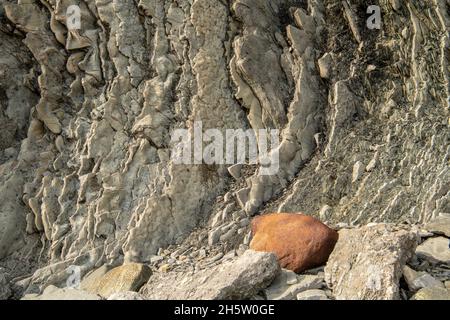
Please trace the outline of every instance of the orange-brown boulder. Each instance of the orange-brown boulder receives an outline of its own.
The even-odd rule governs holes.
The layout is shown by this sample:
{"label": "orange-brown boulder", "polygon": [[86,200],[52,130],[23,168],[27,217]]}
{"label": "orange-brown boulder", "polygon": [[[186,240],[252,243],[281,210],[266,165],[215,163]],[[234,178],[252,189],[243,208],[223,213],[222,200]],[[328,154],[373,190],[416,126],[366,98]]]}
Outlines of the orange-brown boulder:
{"label": "orange-brown boulder", "polygon": [[325,264],[335,245],[338,239],[338,233],[313,217],[302,214],[275,213],[256,217],[252,221],[251,225],[253,238],[250,244],[250,248],[256,251],[272,252],[275,253],[282,268],[288,269],[298,273]]}

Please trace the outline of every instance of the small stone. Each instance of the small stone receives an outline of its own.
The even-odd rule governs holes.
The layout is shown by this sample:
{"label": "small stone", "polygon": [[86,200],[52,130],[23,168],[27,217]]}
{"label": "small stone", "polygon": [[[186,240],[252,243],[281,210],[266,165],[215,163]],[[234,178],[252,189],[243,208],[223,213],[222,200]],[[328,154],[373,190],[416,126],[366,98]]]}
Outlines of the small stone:
{"label": "small stone", "polygon": [[391,0],[391,4],[393,8],[393,9],[397,11],[401,9],[401,4],[400,0]]}
{"label": "small stone", "polygon": [[422,239],[425,238],[429,238],[434,236],[435,235],[431,232],[430,232],[423,230],[418,230],[418,234]]}
{"label": "small stone", "polygon": [[225,220],[234,209],[235,208],[235,204],[234,203],[230,203],[232,204],[229,204],[223,209],[222,214],[222,221]]}
{"label": "small stone", "polygon": [[407,266],[404,266],[403,271],[403,275],[408,286],[411,291],[416,291],[423,288],[432,287],[440,287],[444,288],[444,284],[433,277],[429,274],[425,272],[417,272]]}
{"label": "small stone", "polygon": [[237,211],[233,212],[232,217],[234,221],[237,221],[241,219],[246,216],[245,212],[242,210]]}
{"label": "small stone", "polygon": [[239,221],[239,226],[244,227],[248,226],[250,224],[250,220],[248,218],[244,218]]}
{"label": "small stone", "polygon": [[371,64],[369,64],[366,69],[366,72],[370,73],[371,72],[375,70],[376,70],[376,66]]}
{"label": "small stone", "polygon": [[292,270],[282,269],[280,273],[274,280],[269,287],[264,290],[264,292],[268,300],[288,300],[282,298],[291,294],[286,292],[290,286],[297,283],[297,276]]}
{"label": "small stone", "polygon": [[375,153],[374,157],[372,159],[368,164],[365,169],[368,172],[374,171],[373,170],[376,166],[378,162],[378,153]]}
{"label": "small stone", "polygon": [[319,217],[322,221],[326,221],[327,220],[331,217],[332,213],[332,208],[329,206],[328,205],[324,205],[319,212]]}
{"label": "small stone", "polygon": [[450,264],[450,247],[449,249],[450,239],[443,237],[437,237],[435,238],[430,238],[417,247],[416,251],[416,255],[420,258],[428,261],[434,264],[442,263],[445,264]]}
{"label": "small stone", "polygon": [[222,234],[222,231],[220,227],[209,232],[208,237],[208,242],[209,246],[213,246],[215,244],[219,241]]}
{"label": "small stone", "polygon": [[328,296],[326,295],[325,291],[316,289],[312,289],[314,290],[309,290],[301,292],[297,294],[297,300],[329,300]]}
{"label": "small stone", "polygon": [[198,257],[196,258],[200,259],[204,259],[206,256],[206,250],[204,249],[200,249],[198,252]]}
{"label": "small stone", "polygon": [[314,45],[309,34],[304,30],[301,30],[291,25],[288,25],[286,29],[286,33],[289,40],[295,50],[299,56],[303,55],[308,47],[313,47]]}
{"label": "small stone", "polygon": [[318,63],[320,75],[322,78],[327,79],[330,77],[330,70],[332,62],[332,58],[330,53],[325,53],[318,61]]}
{"label": "small stone", "polygon": [[150,259],[150,263],[152,264],[156,264],[161,261],[164,260],[164,257],[160,256],[155,255],[157,256],[152,256]]}
{"label": "small stone", "polygon": [[248,246],[250,243],[252,238],[252,234],[250,230],[244,238],[243,243],[243,244]]}
{"label": "small stone", "polygon": [[239,190],[235,193],[235,195],[237,200],[242,209],[245,209],[245,206],[248,200],[249,188],[244,188]]}
{"label": "small stone", "polygon": [[231,229],[224,234],[220,236],[220,240],[221,242],[225,242],[232,238],[237,232],[237,227],[235,226],[234,225]]}
{"label": "small stone", "polygon": [[232,177],[236,180],[238,180],[240,178],[241,174],[242,164],[236,164],[229,167],[228,166],[228,171]]}
{"label": "small stone", "polygon": [[341,223],[337,223],[335,226],[336,231],[337,230],[346,229],[350,229],[350,228],[349,224],[344,222],[339,222]]}
{"label": "small stone", "polygon": [[219,211],[214,215],[212,219],[211,226],[213,228],[215,228],[219,226],[223,220],[223,211]]}
{"label": "small stone", "polygon": [[352,179],[352,183],[354,183],[360,179],[360,178],[363,174],[365,169],[364,170],[364,166],[361,161],[359,161],[355,163],[353,167]]}
{"label": "small stone", "polygon": [[450,300],[450,292],[448,289],[437,287],[427,287],[429,288],[424,288],[418,291],[411,299],[412,300]]}
{"label": "small stone", "polygon": [[445,281],[444,285],[445,285],[446,288],[450,290],[450,279],[449,281]]}
{"label": "small stone", "polygon": [[231,202],[233,198],[233,194],[231,192],[227,192],[224,196],[224,202],[226,203]]}
{"label": "small stone", "polygon": [[158,270],[163,273],[167,273],[170,269],[170,264],[165,264],[161,266],[160,267]]}
{"label": "small stone", "polygon": [[439,216],[428,223],[424,227],[426,230],[435,234],[444,235],[448,237],[450,237],[450,215],[441,215],[443,216]]}
{"label": "small stone", "polygon": [[407,39],[408,37],[408,27],[406,27],[403,29],[401,34],[404,39]]}

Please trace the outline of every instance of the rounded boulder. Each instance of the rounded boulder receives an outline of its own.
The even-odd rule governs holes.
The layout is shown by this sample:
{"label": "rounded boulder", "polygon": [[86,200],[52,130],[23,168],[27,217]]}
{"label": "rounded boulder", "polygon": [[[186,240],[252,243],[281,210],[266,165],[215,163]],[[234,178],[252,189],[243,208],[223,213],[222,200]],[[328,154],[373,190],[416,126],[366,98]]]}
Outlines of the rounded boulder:
{"label": "rounded boulder", "polygon": [[251,225],[253,238],[250,244],[250,248],[256,251],[273,252],[278,258],[281,267],[299,273],[306,270],[323,265],[327,262],[329,256],[333,250],[338,238],[338,233],[313,217],[302,214],[284,213],[276,213],[256,217],[252,221]]}

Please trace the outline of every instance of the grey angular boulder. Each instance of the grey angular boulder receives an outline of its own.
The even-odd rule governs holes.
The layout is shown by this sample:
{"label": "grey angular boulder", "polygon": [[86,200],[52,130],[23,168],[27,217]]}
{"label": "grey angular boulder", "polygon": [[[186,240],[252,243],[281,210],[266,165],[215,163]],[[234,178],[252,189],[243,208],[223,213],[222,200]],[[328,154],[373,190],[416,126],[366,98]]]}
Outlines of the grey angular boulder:
{"label": "grey angular boulder", "polygon": [[432,220],[428,223],[426,224],[424,228],[428,231],[437,234],[441,234],[450,237],[450,215],[446,214],[447,215],[441,215]]}
{"label": "grey angular boulder", "polygon": [[154,274],[147,284],[139,291],[148,299],[169,300],[212,300],[245,299],[250,298],[269,285],[280,272],[280,268],[276,256],[271,253],[256,252],[248,249],[244,254],[231,262],[227,262],[213,268],[190,273],[173,271],[161,274]]}
{"label": "grey angular boulder", "polygon": [[450,239],[443,237],[438,237],[434,238],[430,238],[417,247],[416,253],[419,258],[427,260],[433,264],[450,264]]}
{"label": "grey angular boulder", "polygon": [[417,233],[402,229],[389,224],[376,224],[354,229],[343,229],[339,231],[339,239],[330,257],[325,269],[325,279],[330,288],[332,288],[334,297],[339,300],[386,300],[399,299],[399,283],[403,267],[407,261],[413,254],[418,241]]}

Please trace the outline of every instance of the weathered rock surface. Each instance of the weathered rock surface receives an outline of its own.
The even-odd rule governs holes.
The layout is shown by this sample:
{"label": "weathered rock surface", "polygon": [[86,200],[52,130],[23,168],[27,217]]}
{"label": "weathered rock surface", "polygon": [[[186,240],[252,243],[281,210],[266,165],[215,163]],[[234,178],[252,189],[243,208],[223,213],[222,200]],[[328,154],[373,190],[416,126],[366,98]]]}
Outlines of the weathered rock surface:
{"label": "weathered rock surface", "polygon": [[264,253],[247,250],[243,255],[231,262],[226,262],[216,267],[195,272],[171,272],[153,275],[148,283],[144,286],[140,292],[148,299],[156,299],[160,300],[171,299],[178,300],[187,299],[212,300],[235,299],[243,299],[250,298],[269,285],[280,272],[280,268],[275,255],[270,253]]}
{"label": "weathered rock surface", "polygon": [[419,258],[425,259],[434,264],[438,264],[442,263],[443,264],[450,265],[450,239],[443,237],[438,237],[434,238],[430,238],[426,240],[416,248],[416,253]]}
{"label": "weathered rock surface", "polygon": [[336,299],[365,300],[388,300],[399,299],[399,283],[403,267],[407,261],[413,256],[418,240],[416,233],[408,230],[404,230],[388,224],[376,224],[353,229],[343,229],[339,231],[339,239],[327,263],[325,270],[325,279]]}
{"label": "weathered rock surface", "polygon": [[325,264],[338,238],[338,233],[325,225],[315,218],[301,214],[270,214],[254,218],[252,222],[252,230],[253,238],[250,245],[251,249],[258,251],[272,252],[276,254],[282,267],[298,273],[305,270]]}

